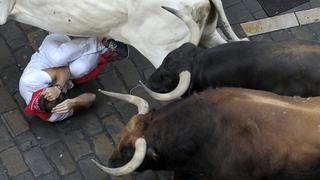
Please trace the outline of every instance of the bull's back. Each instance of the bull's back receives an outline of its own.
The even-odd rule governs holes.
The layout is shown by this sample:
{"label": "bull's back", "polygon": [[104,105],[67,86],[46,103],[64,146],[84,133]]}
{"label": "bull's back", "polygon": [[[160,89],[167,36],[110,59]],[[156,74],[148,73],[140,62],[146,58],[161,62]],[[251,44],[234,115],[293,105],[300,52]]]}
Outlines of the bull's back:
{"label": "bull's back", "polygon": [[199,84],[206,84],[206,81],[216,85],[216,87],[241,87],[275,92],[282,95],[316,96],[320,94],[320,75],[318,71],[320,67],[320,44],[314,42],[300,41],[284,42],[236,42],[223,45],[205,51],[197,57],[198,65],[195,66],[195,73],[201,69],[203,73],[197,77]]}
{"label": "bull's back", "polygon": [[[302,172],[306,173],[311,177],[320,177],[320,173],[316,169],[320,163],[319,159],[320,155],[320,98],[299,98],[280,96],[268,92],[234,88],[224,88],[216,90],[211,90],[204,92],[202,96],[207,97],[212,103],[216,110],[220,115],[217,123],[217,129],[215,135],[215,142],[211,142],[219,145],[218,149],[224,149],[224,152],[218,158],[226,167],[231,172],[248,174],[248,171],[256,171],[251,173],[263,176],[267,172],[271,176],[274,172],[277,178],[281,171],[285,177],[295,177],[294,173],[288,176],[287,173],[298,172]],[[234,164],[241,164],[242,168],[237,167],[234,170]],[[251,169],[252,166],[257,169]]]}

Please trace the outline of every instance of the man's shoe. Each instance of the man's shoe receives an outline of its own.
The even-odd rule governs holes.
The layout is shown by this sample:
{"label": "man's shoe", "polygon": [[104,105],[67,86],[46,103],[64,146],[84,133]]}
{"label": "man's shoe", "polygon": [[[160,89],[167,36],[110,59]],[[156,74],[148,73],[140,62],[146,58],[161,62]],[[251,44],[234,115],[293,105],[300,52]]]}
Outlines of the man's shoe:
{"label": "man's shoe", "polygon": [[121,42],[113,40],[114,39],[110,39],[106,41],[105,46],[106,47],[110,49],[114,52],[115,52],[120,56],[123,58],[126,58],[128,55],[128,46],[125,44]]}

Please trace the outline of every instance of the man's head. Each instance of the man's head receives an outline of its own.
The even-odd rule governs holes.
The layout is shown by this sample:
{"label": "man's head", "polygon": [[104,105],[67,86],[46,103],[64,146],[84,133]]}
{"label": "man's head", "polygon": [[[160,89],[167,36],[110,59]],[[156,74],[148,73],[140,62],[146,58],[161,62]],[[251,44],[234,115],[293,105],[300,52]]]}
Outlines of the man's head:
{"label": "man's head", "polygon": [[45,95],[40,95],[39,100],[39,104],[40,110],[44,112],[48,112],[51,113],[52,108],[59,104],[65,100],[67,99],[67,95],[64,93],[60,93],[60,94],[56,99],[52,101],[48,101],[44,96]]}

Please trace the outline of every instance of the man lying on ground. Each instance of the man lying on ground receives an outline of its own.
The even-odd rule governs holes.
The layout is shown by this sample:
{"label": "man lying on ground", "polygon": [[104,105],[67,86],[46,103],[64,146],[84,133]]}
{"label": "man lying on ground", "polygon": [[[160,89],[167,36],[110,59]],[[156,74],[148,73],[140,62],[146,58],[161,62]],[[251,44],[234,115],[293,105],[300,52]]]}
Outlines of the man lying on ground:
{"label": "man lying on ground", "polygon": [[105,40],[99,41],[98,38],[76,38],[71,40],[67,35],[51,34],[46,37],[36,53],[32,55],[31,59],[24,71],[20,79],[19,86],[20,93],[28,105],[25,109],[26,114],[36,116],[43,120],[53,122],[62,120],[72,115],[76,109],[89,107],[95,99],[95,94],[91,93],[84,93],[72,99],[68,99],[66,95],[67,90],[73,88],[73,83],[78,84],[84,83],[97,76],[102,71],[105,64],[111,59],[112,53],[109,49],[115,52],[121,56],[128,56],[128,51],[127,46],[119,42],[112,40]]}

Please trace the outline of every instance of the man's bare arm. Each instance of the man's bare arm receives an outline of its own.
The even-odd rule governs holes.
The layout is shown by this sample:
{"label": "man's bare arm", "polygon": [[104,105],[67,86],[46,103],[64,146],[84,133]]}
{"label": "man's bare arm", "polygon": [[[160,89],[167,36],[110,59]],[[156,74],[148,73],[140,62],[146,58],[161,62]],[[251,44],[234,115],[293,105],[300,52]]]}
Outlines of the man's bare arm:
{"label": "man's bare arm", "polygon": [[46,89],[44,92],[45,98],[50,101],[51,101],[57,98],[61,92],[62,89],[70,78],[70,71],[68,67],[66,66],[62,67],[60,67],[44,69],[44,71],[48,73],[53,81],[55,81],[55,82],[54,86],[47,88]]}
{"label": "man's bare arm", "polygon": [[84,93],[72,99],[68,99],[59,104],[52,109],[52,113],[68,113],[66,112],[73,110],[71,109],[78,110],[76,109],[86,108],[90,107],[92,103],[93,103],[96,98],[96,95],[92,93]]}

